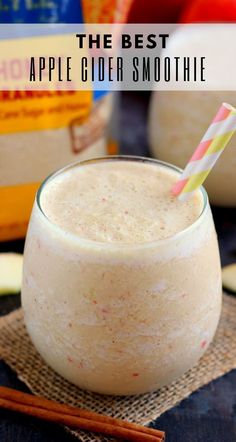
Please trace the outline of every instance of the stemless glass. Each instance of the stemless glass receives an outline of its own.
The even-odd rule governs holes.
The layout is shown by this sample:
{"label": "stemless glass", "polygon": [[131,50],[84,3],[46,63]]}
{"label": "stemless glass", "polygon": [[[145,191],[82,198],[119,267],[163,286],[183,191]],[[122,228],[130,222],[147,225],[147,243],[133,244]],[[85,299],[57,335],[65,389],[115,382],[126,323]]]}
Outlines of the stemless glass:
{"label": "stemless glass", "polygon": [[41,195],[50,180],[71,168],[75,168],[103,161],[139,161],[181,172],[173,166],[159,161],[137,157],[126,157],[118,156],[85,161],[69,166],[46,179],[39,189],[32,214],[25,247],[22,301],[28,331],[35,346],[47,363],[65,378],[82,388],[105,394],[127,395],[152,391],[176,379],[196,363],[205,351],[213,337],[219,320],[222,296],[220,259],[214,225],[206,192],[201,187],[202,203],[202,212],[196,221],[189,227],[169,238],[140,244],[102,243],[82,238],[64,230],[48,219],[40,204]]}

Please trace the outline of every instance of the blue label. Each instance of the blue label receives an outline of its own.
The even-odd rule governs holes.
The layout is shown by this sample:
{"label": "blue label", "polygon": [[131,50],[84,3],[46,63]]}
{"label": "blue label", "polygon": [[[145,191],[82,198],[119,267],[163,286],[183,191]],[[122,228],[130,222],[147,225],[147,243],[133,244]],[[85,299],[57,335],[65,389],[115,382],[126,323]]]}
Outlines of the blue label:
{"label": "blue label", "polygon": [[[61,1],[53,0],[0,0],[0,23],[4,24],[11,23],[30,23],[34,24],[41,23],[84,23],[81,0],[59,0]],[[94,90],[94,99],[97,100],[107,93],[107,91],[98,91]]]}
{"label": "blue label", "polygon": [[81,0],[61,0],[59,1],[55,0],[0,0],[0,23],[83,23],[83,17],[81,4]]}

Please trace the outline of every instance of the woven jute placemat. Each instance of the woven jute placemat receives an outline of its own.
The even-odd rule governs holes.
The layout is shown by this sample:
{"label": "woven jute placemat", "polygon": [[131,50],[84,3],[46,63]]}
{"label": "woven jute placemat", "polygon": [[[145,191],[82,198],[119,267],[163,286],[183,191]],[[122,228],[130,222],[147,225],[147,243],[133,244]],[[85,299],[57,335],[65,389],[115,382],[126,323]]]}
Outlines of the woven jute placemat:
{"label": "woven jute placemat", "polygon": [[[24,325],[22,309],[0,318],[0,356],[17,374],[20,379],[25,382],[33,393],[65,403],[86,408],[94,411],[143,424],[147,424],[164,412],[172,407],[200,387],[236,367],[236,299],[224,294],[223,301],[223,309],[220,323],[213,343],[197,365],[178,380],[154,393],[128,397],[119,397],[103,396],[81,390],[65,380],[45,364],[31,343]],[[103,442],[109,439],[80,431],[77,435],[82,442]]]}

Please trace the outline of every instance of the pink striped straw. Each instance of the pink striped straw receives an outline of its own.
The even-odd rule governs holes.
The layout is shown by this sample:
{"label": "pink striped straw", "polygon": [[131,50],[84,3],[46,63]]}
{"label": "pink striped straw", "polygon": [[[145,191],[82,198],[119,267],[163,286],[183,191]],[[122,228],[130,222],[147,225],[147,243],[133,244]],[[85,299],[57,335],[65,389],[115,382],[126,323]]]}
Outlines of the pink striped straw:
{"label": "pink striped straw", "polygon": [[235,131],[236,127],[236,109],[227,103],[223,103],[217,113],[198,146],[187,164],[178,181],[173,187],[172,190],[173,194],[181,199],[187,199],[205,180],[228,143]]}

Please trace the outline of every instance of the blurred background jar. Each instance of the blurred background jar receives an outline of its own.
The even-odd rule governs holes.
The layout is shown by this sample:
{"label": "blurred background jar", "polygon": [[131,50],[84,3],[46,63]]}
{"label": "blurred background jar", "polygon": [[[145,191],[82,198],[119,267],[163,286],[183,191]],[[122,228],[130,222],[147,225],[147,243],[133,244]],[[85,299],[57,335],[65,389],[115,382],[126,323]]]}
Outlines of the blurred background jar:
{"label": "blurred background jar", "polygon": [[[67,164],[84,159],[117,153],[118,145],[113,131],[109,128],[111,120],[112,110],[113,94],[102,91],[58,91],[0,91],[0,199],[1,203],[0,218],[0,241],[23,238],[25,235],[36,190],[43,179],[55,170]],[[72,0],[35,2],[23,0],[19,2],[0,3],[0,23],[109,23],[125,21],[132,0],[115,1],[105,0]],[[115,127],[114,120],[110,126]]]}
{"label": "blurred background jar", "polygon": [[[199,143],[220,104],[228,101],[236,106],[236,91],[165,91],[152,93],[149,115],[149,139],[152,156],[184,168],[193,151]],[[205,183],[211,202],[216,205],[229,207],[236,206],[236,141],[232,139],[224,153],[215,166]],[[177,9],[179,13],[178,20],[182,23],[230,22],[234,22],[236,18],[236,0],[196,0],[192,1],[178,2]]]}
{"label": "blurred background jar", "polygon": [[[154,157],[174,164],[183,168],[188,161],[215,115],[215,110],[219,108],[222,103],[228,101],[234,105],[236,104],[236,92],[230,92],[206,91],[202,92],[196,91],[167,91],[163,92],[153,92],[151,100],[149,118],[149,138],[151,151]],[[207,190],[211,203],[220,206],[236,206],[236,140],[232,139],[204,184]]]}

